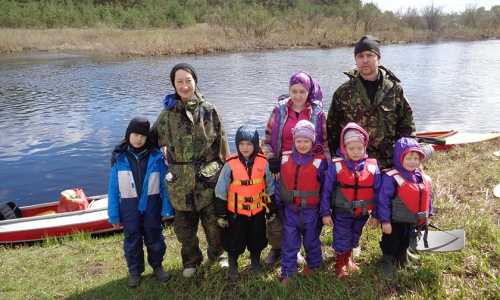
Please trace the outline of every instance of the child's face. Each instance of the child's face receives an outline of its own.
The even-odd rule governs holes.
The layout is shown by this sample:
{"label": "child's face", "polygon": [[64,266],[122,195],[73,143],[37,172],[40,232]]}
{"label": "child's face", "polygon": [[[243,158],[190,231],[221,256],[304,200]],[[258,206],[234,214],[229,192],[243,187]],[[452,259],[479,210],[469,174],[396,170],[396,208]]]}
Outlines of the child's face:
{"label": "child's face", "polygon": [[416,152],[412,151],[405,155],[402,162],[403,168],[407,170],[408,171],[413,171],[420,166],[421,160],[420,155]]}
{"label": "child's face", "polygon": [[313,143],[311,139],[302,137],[297,137],[294,141],[295,148],[299,153],[304,154],[309,153],[307,152],[311,151]]}
{"label": "child's face", "polygon": [[252,142],[248,141],[240,141],[238,145],[238,149],[241,154],[242,154],[244,158],[249,159],[253,153],[254,151],[254,146]]}
{"label": "child's face", "polygon": [[135,148],[140,148],[144,146],[146,142],[147,136],[132,132],[129,137],[129,143]]}
{"label": "child's face", "polygon": [[351,141],[353,142],[348,142],[345,146],[346,153],[348,158],[354,161],[357,161],[363,159],[365,155],[365,148],[364,144],[358,141]]}

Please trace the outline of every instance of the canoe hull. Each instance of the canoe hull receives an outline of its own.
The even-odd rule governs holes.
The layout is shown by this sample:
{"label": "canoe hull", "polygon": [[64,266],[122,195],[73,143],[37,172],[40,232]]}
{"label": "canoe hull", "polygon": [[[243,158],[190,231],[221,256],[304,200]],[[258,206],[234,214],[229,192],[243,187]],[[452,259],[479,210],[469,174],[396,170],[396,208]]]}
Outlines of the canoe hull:
{"label": "canoe hull", "polygon": [[121,230],[121,228],[115,228],[108,222],[107,209],[107,198],[102,196],[97,197],[91,197],[91,201],[106,201],[95,207],[80,211],[61,213],[52,213],[57,206],[57,202],[48,203],[23,207],[20,208],[23,216],[22,218],[0,221],[0,244],[10,243],[27,242],[41,240],[51,237],[58,237],[82,232],[95,233],[100,233]]}
{"label": "canoe hull", "polygon": [[450,150],[456,146],[470,144],[479,143],[494,140],[500,138],[500,133],[471,133],[459,132],[451,130],[449,131],[425,132],[417,132],[415,136],[422,138],[431,138],[438,139],[444,141],[444,143],[437,143],[432,145],[435,151],[446,151]]}

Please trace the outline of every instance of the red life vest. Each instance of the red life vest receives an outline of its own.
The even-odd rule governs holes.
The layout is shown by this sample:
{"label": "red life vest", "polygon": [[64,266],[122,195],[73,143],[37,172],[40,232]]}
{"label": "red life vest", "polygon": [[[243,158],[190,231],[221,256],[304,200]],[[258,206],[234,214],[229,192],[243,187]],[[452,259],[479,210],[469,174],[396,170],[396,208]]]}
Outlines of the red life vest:
{"label": "red life vest", "polygon": [[363,215],[367,215],[374,207],[373,198],[374,200],[374,188],[375,174],[378,167],[376,159],[366,159],[363,170],[352,172],[343,158],[336,158],[332,160],[336,169],[336,193],[331,195],[334,197],[333,202],[336,211],[345,211],[350,212],[356,217]]}
{"label": "red life vest", "polygon": [[430,205],[431,180],[427,175],[423,174],[423,183],[416,183],[407,181],[397,170],[391,169],[386,174],[394,178],[398,185],[397,193],[396,197],[392,200],[392,220],[395,222],[399,222],[417,224],[425,224],[429,215]]}
{"label": "red life vest", "polygon": [[247,216],[255,215],[261,212],[266,206],[267,196],[265,193],[266,184],[265,179],[265,175],[267,164],[266,158],[261,154],[257,154],[254,161],[250,178],[246,168],[237,155],[232,156],[226,161],[231,169],[233,181],[229,184],[228,195],[227,208],[230,212]]}
{"label": "red life vest", "polygon": [[324,159],[324,155],[316,155],[307,165],[300,165],[296,164],[292,157],[291,151],[285,151],[282,156],[282,162],[280,176],[280,195],[282,200],[286,203],[292,203],[297,206],[303,208],[308,207],[313,208],[319,206],[320,198],[319,199],[320,186],[320,182],[318,179],[318,173],[317,171]]}

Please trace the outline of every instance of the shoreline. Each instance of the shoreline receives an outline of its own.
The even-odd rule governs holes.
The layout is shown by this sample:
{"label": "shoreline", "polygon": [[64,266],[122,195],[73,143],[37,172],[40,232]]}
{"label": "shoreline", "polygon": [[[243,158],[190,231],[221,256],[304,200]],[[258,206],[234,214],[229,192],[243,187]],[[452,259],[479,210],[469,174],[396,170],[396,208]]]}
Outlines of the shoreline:
{"label": "shoreline", "polygon": [[[193,26],[180,29],[165,29],[125,30],[109,28],[87,28],[35,29],[18,29],[0,28],[0,38],[3,42],[0,46],[0,57],[6,57],[11,55],[36,53],[59,53],[106,56],[115,57],[152,57],[186,55],[204,55],[228,53],[237,53],[279,50],[304,49],[331,49],[343,47],[351,47],[363,33],[359,32],[348,32],[332,33],[320,30],[307,32],[303,31],[277,31],[264,38],[246,37],[234,32],[228,32],[225,28],[203,24],[198,24]],[[445,42],[475,41],[496,39],[500,37],[494,34],[487,34],[479,32],[457,32],[445,31],[438,35],[427,31],[409,31],[403,29],[399,32],[374,32],[373,35],[379,37],[384,45]]]}

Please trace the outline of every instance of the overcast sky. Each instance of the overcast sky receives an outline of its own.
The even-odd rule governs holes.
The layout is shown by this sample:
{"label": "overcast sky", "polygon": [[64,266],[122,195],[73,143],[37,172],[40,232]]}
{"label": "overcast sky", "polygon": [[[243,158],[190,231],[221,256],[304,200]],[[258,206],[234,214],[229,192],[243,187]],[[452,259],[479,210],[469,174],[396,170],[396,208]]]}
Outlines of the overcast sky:
{"label": "overcast sky", "polygon": [[396,12],[401,8],[414,7],[418,9],[421,9],[434,3],[435,6],[442,7],[444,12],[462,12],[468,7],[474,6],[479,7],[483,6],[488,10],[495,5],[500,5],[500,0],[412,0],[400,0],[402,1],[394,0],[362,0],[363,3],[375,3],[382,11],[389,10]]}

